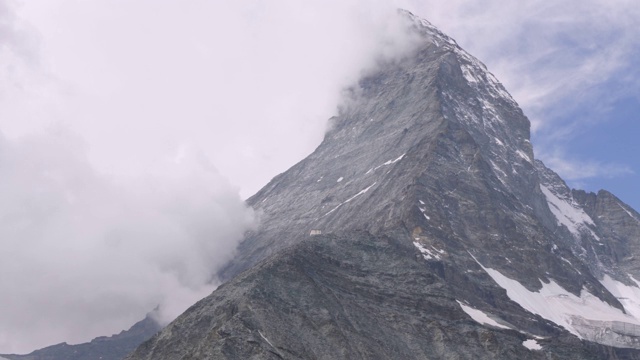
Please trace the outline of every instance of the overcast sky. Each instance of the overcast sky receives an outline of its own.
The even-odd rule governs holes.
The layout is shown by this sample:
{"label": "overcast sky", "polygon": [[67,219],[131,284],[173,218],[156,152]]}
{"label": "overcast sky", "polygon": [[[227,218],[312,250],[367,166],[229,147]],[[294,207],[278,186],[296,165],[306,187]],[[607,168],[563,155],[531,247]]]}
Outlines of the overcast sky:
{"label": "overcast sky", "polygon": [[72,0],[0,0],[0,239],[5,256],[0,262],[0,353],[23,352],[62,341],[79,342],[120,331],[160,304],[159,320],[167,321],[215,287],[215,269],[230,257],[243,232],[257,224],[256,215],[241,202],[275,176],[309,154],[322,140],[327,119],[335,114],[341,89],[356,80],[361,72],[374,66],[376,58],[398,56],[411,46],[393,15],[395,7],[404,7],[434,23],[485,64],[502,81],[532,121],[534,152],[573,186],[589,190],[608,189],[635,208],[640,208],[639,176],[640,50],[640,8],[633,0],[528,1],[388,1],[342,0],[338,1]]}

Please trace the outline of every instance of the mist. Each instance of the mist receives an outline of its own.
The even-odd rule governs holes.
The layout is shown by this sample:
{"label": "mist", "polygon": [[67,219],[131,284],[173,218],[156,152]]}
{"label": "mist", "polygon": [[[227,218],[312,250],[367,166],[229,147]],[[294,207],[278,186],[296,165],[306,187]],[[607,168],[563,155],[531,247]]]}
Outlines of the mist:
{"label": "mist", "polygon": [[0,319],[0,353],[24,353],[59,342],[78,343],[126,329],[157,307],[154,317],[164,325],[217,287],[216,271],[232,257],[244,233],[258,226],[259,218],[242,200],[312,151],[323,138],[327,119],[335,115],[342,88],[353,84],[363,72],[409,52],[414,44],[392,6],[381,3],[371,6],[366,1],[279,1],[268,4],[258,1],[227,2],[195,1],[76,1],[70,0],[0,1],[0,177],[0,239],[5,257],[0,263]]}
{"label": "mist", "polygon": [[166,324],[193,303],[211,292],[217,284],[215,272],[220,265],[229,260],[244,232],[256,225],[255,213],[245,206],[236,189],[225,179],[195,150],[186,149],[167,160],[162,169],[139,177],[136,181],[121,183],[94,170],[86,157],[83,143],[66,129],[55,128],[14,140],[0,139],[0,234],[4,256],[0,264],[2,295],[0,299],[0,348],[5,352],[23,352],[42,346],[65,341],[72,343],[118,332],[130,326],[159,305],[155,320]]}
{"label": "mist", "polygon": [[[381,3],[374,6],[362,0],[301,2],[290,0],[265,3],[256,0],[233,2],[195,0],[190,2],[138,0],[129,2],[53,0],[25,2],[15,10],[31,21],[33,43],[39,43],[37,62],[20,77],[12,93],[17,94],[34,90],[30,83],[38,82],[37,92],[15,96],[0,109],[0,129],[9,137],[31,132],[52,123],[64,123],[82,136],[90,145],[87,156],[98,169],[124,176],[135,175],[143,165],[152,162],[160,154],[173,152],[183,144],[197,144],[223,174],[240,187],[243,197],[249,197],[275,175],[310,153],[322,139],[327,119],[334,115],[342,88],[356,82],[362,70],[374,66],[379,59],[393,56],[411,45],[404,32],[392,6]],[[13,68],[26,68],[25,64],[14,61]],[[286,137],[286,146],[273,140]]]}

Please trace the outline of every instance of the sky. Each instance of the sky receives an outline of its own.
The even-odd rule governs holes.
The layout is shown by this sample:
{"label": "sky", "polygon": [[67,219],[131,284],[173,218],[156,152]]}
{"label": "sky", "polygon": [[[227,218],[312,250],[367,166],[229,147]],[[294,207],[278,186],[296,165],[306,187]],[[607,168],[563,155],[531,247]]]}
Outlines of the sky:
{"label": "sky", "polygon": [[159,305],[155,318],[165,323],[216,287],[215,270],[231,257],[244,232],[255,227],[260,218],[242,202],[275,176],[312,152],[322,139],[328,119],[336,113],[341,91],[381,59],[390,59],[410,51],[412,43],[393,14],[399,6],[431,21],[489,67],[521,106],[531,121],[535,154],[573,186],[595,192],[603,187],[640,210],[639,180],[640,76],[640,8],[633,0],[527,1],[400,0],[394,1],[336,0],[211,1],[199,0],[0,0],[0,241],[5,255],[0,262],[0,353],[22,353],[63,341],[77,343],[121,331]]}

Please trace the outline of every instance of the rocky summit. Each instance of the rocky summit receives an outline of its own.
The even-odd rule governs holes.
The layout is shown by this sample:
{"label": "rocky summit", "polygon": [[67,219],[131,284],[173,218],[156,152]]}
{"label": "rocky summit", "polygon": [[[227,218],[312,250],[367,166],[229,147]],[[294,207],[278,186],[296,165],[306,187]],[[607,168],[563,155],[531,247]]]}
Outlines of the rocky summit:
{"label": "rocky summit", "polygon": [[402,11],[411,32],[420,38],[420,45],[408,57],[381,65],[347,91],[344,103],[319,147],[305,159],[278,176],[247,201],[261,214],[261,227],[245,236],[236,256],[219,274],[226,282],[129,355],[127,360],[200,359],[640,359],[640,215],[609,192],[589,193],[570,189],[558,175],[534,158],[528,119],[498,80],[478,61],[428,22]]}

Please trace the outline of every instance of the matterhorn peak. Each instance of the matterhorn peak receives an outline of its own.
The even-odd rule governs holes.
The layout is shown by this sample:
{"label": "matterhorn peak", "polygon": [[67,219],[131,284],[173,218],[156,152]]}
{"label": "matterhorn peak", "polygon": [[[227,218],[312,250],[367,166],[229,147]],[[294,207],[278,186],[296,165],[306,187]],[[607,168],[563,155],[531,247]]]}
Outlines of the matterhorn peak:
{"label": "matterhorn peak", "polygon": [[474,57],[427,21],[405,11],[399,12],[422,41],[409,56],[383,64],[354,83],[323,141],[312,154],[272,180],[247,202],[262,215],[259,227],[245,236],[236,256],[218,275],[228,282],[192,307],[127,359],[213,358],[356,359],[462,358],[486,359],[543,358],[581,359],[594,358],[640,358],[640,310],[639,268],[636,259],[640,252],[640,218],[635,211],[609,193],[589,194],[569,189],[559,177],[534,158],[529,121],[501,83]]}

